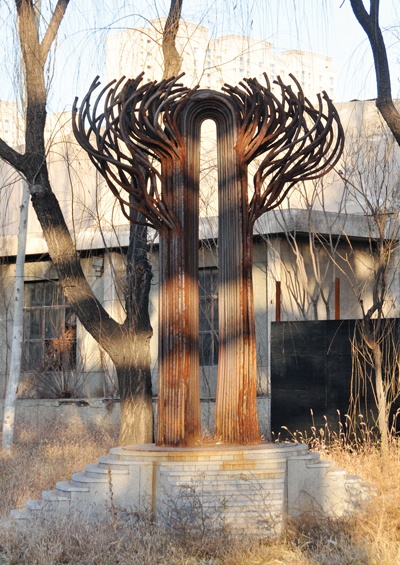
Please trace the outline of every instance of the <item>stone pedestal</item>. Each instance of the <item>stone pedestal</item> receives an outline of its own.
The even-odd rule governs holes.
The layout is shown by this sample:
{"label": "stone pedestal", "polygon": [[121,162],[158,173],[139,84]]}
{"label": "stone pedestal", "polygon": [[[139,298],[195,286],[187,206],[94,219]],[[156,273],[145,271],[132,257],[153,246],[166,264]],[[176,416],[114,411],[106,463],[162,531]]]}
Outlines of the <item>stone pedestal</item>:
{"label": "stone pedestal", "polygon": [[200,519],[205,520],[211,524],[224,525],[256,536],[277,535],[282,531],[283,517],[287,510],[287,463],[289,458],[307,455],[307,446],[296,444],[263,444],[245,447],[215,445],[211,444],[192,448],[164,448],[151,445],[117,448],[110,451],[120,461],[134,461],[136,466],[140,466],[140,473],[135,473],[139,482],[130,485],[129,492],[121,492],[121,503],[129,501],[132,506],[142,510],[141,503],[149,504],[154,515],[163,522],[170,520],[179,520],[179,516],[193,514],[193,520]]}
{"label": "stone pedestal", "polygon": [[286,516],[299,517],[305,513],[314,512],[336,517],[358,508],[368,494],[360,478],[349,475],[343,470],[337,468],[329,461],[320,460],[320,454],[309,452],[306,445],[290,443],[274,443],[249,446],[228,446],[209,443],[189,448],[158,447],[153,444],[113,448],[108,456],[100,457],[97,464],[87,466],[85,472],[73,474],[72,480],[57,483],[55,491],[46,491],[40,501],[28,501],[24,512],[14,511],[14,518],[28,518],[31,512],[65,512],[78,510],[82,517],[93,521],[105,519],[113,504],[113,511],[150,513],[165,526],[173,528],[189,520],[194,528],[230,527],[240,535],[260,537],[278,536],[283,530]]}

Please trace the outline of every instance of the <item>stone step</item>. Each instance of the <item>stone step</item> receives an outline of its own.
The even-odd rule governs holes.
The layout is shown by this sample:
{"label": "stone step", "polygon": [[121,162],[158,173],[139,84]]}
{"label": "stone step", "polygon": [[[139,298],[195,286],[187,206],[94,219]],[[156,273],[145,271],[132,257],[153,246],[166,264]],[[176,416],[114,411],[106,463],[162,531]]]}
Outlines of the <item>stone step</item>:
{"label": "stone step", "polygon": [[42,500],[27,500],[26,503],[26,508],[30,511],[39,511],[43,510],[45,506],[45,502]]}
{"label": "stone step", "polygon": [[335,466],[331,466],[333,467],[327,470],[326,476],[337,478],[342,477],[340,478],[346,479],[347,475],[347,472],[343,469],[339,468]]}
{"label": "stone step", "polygon": [[361,485],[363,482],[363,478],[357,475],[347,474],[346,477],[346,484],[354,483],[359,484]]}
{"label": "stone step", "polygon": [[290,460],[294,459],[295,460],[299,460],[308,461],[310,464],[318,462],[321,460],[321,454],[318,452],[308,452],[310,453],[303,454],[296,456],[291,457]]}
{"label": "stone step", "polygon": [[129,474],[129,468],[117,469],[113,468],[103,467],[98,464],[90,464],[85,466],[85,475],[89,477],[95,478],[100,477],[109,477],[109,472],[111,473],[111,477],[114,475],[125,475]]}
{"label": "stone step", "polygon": [[109,479],[108,475],[103,476],[91,477],[88,476],[83,472],[72,473],[72,484],[78,486],[84,486],[92,484],[109,484]]}
{"label": "stone step", "polygon": [[127,469],[129,473],[129,466],[135,465],[135,461],[125,459],[118,459],[111,455],[105,455],[107,456],[102,456],[98,458],[98,464],[102,467],[108,469],[108,466],[110,466],[112,470],[117,469]]}
{"label": "stone step", "polygon": [[12,520],[21,521],[27,521],[31,519],[31,514],[29,510],[25,507],[26,508],[20,508],[12,509],[10,513],[10,516]]}
{"label": "stone step", "polygon": [[65,502],[70,502],[70,497],[66,495],[61,495],[56,493],[58,492],[54,490],[47,490],[49,491],[44,491],[42,492],[42,496],[43,500],[50,502],[58,503]]}
{"label": "stone step", "polygon": [[56,493],[62,496],[69,496],[69,498],[71,498],[71,494],[74,493],[85,493],[90,491],[88,490],[90,490],[88,486],[80,486],[72,484],[72,482],[68,481],[61,481],[56,483]]}
{"label": "stone step", "polygon": [[333,466],[333,464],[331,461],[327,460],[320,460],[320,461],[308,463],[306,463],[307,468],[311,469],[314,468],[329,468]]}

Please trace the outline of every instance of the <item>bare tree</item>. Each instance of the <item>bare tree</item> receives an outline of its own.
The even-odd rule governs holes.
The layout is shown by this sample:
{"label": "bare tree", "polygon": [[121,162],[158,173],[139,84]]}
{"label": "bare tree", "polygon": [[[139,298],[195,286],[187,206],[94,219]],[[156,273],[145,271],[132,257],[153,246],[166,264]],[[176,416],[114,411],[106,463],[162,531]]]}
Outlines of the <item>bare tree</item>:
{"label": "bare tree", "polygon": [[393,103],[391,86],[391,82],[387,52],[379,20],[380,0],[370,0],[370,12],[365,8],[363,0],[350,0],[355,17],[367,35],[371,48],[374,60],[377,88],[377,94],[376,105],[391,131],[397,142],[400,146],[400,114]]}
{"label": "bare tree", "polygon": [[[375,135],[353,144],[345,160],[343,179],[349,194],[359,205],[368,223],[368,249],[363,259],[359,259],[356,272],[354,268],[347,271],[351,274],[351,283],[362,314],[361,318],[356,327],[356,333],[353,342],[353,364],[355,371],[354,387],[360,391],[360,383],[369,383],[378,415],[377,422],[381,438],[382,450],[387,452],[388,442],[390,412],[394,403],[400,395],[398,350],[400,345],[397,325],[392,319],[398,312],[394,288],[395,276],[399,262],[398,258],[400,229],[398,208],[400,196],[399,192],[400,170],[398,163],[398,149],[389,132],[382,126],[379,137]],[[342,264],[349,263],[348,258],[342,257]],[[354,398],[358,407],[358,394],[354,394]]]}
{"label": "bare tree", "polygon": [[[126,303],[127,317],[122,324],[112,319],[96,297],[84,275],[78,254],[57,199],[50,183],[45,142],[45,129],[47,100],[46,73],[45,65],[50,53],[55,47],[55,40],[69,4],[69,0],[58,0],[48,20],[42,19],[40,27],[40,0],[15,0],[15,5],[24,77],[25,123],[25,147],[23,152],[19,152],[0,139],[0,157],[21,173],[28,183],[33,207],[40,223],[53,262],[66,297],[84,327],[109,355],[116,367],[121,399],[121,417],[120,444],[152,442],[152,407],[149,344],[152,333],[148,315],[148,299],[151,275],[146,253],[146,233],[141,227],[132,226],[128,251],[127,296]],[[173,18],[168,19],[175,30],[180,14],[181,2],[177,7],[172,1]],[[172,32],[170,43],[175,38]]]}
{"label": "bare tree", "polygon": [[[281,303],[279,304],[283,317],[289,320],[307,320],[332,319],[334,314],[334,296],[335,282],[338,272],[335,263],[338,250],[343,243],[342,233],[337,227],[346,220],[344,197],[333,188],[334,176],[299,184],[294,192],[287,200],[284,207],[274,212],[270,220],[275,226],[273,230],[284,235],[278,246],[270,245],[270,253],[274,253],[273,267],[268,276],[280,283],[281,293]],[[328,196],[336,191],[335,208],[327,202]],[[272,236],[262,233],[263,240],[269,245]]]}

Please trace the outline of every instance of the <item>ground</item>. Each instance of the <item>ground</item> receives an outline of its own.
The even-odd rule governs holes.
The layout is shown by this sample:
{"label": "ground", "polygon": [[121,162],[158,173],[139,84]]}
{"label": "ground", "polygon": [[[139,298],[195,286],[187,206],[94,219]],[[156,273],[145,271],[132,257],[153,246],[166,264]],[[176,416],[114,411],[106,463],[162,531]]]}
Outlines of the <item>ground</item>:
{"label": "ground", "polygon": [[[204,523],[189,523],[183,519],[172,520],[168,531],[152,523],[150,517],[123,513],[116,509],[111,513],[108,525],[93,527],[70,519],[48,522],[39,519],[27,530],[10,528],[3,524],[0,528],[0,564],[36,564],[139,565],[289,565],[398,565],[400,561],[400,485],[397,479],[400,474],[400,445],[396,438],[392,439],[389,455],[382,457],[372,435],[356,441],[349,441],[330,433],[326,428],[296,437],[310,443],[312,448],[322,450],[324,457],[331,457],[336,464],[376,485],[376,495],[365,510],[340,520],[330,520],[318,515],[307,516],[300,522],[289,522],[283,537],[277,540],[260,541],[234,536],[227,530],[210,531]],[[39,430],[28,429],[21,423],[17,424],[15,450],[11,457],[0,456],[0,518],[7,518],[11,509],[23,505],[27,499],[39,497],[42,490],[52,489],[57,481],[70,478],[73,472],[78,471],[117,444],[118,429],[88,428],[78,421],[67,427],[44,426]]]}

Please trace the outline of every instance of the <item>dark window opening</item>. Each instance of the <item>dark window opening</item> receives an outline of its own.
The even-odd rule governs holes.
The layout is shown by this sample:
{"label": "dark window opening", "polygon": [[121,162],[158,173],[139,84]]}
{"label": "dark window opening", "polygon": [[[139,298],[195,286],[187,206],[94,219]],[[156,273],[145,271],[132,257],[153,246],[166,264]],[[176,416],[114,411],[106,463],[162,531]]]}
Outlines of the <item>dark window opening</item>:
{"label": "dark window opening", "polygon": [[23,371],[48,372],[46,371],[59,372],[70,371],[76,368],[76,317],[64,296],[61,286],[55,281],[41,281],[25,284],[24,301],[24,344]]}
{"label": "dark window opening", "polygon": [[210,366],[217,365],[218,361],[218,268],[205,268],[199,270],[199,306],[200,310],[199,335],[200,366]]}

